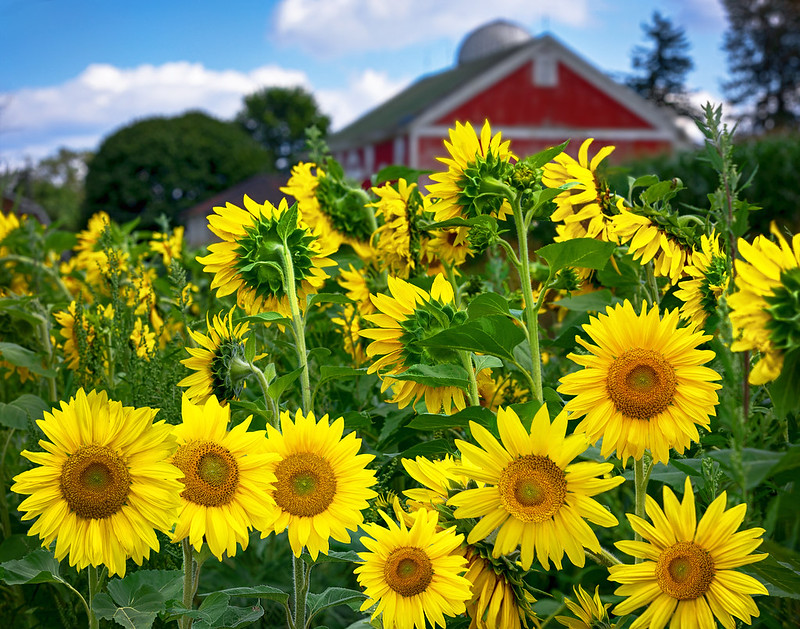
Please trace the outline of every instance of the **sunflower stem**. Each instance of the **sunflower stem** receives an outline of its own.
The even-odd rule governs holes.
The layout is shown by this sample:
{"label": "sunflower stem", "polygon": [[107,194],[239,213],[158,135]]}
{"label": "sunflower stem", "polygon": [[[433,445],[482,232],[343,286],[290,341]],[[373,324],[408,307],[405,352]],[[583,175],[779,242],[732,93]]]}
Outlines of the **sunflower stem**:
{"label": "sunflower stem", "polygon": [[298,557],[293,554],[292,558],[294,575],[294,629],[305,629],[306,623],[306,604],[309,587],[309,579],[307,579],[304,562],[301,557]]}
{"label": "sunflower stem", "polygon": [[268,393],[269,384],[262,370],[256,366],[251,362],[246,363],[253,375],[255,375],[259,383],[264,399],[266,408],[269,409],[272,415],[272,425],[277,428],[279,421],[279,412],[275,401]]}
{"label": "sunflower stem", "polygon": [[[639,459],[634,459],[635,501],[635,515],[643,519],[645,518],[645,502],[647,486],[649,479],[649,473],[645,474],[644,458]],[[638,532],[635,535],[635,541],[643,541],[641,536]],[[639,563],[643,560],[637,557],[635,563]]]}
{"label": "sunflower stem", "polygon": [[[184,581],[183,586],[183,605],[187,610],[191,610],[195,588],[194,583],[194,563],[191,546],[188,537],[182,539]],[[183,615],[179,620],[180,629],[189,629],[192,623],[192,619]]]}
{"label": "sunflower stem", "polygon": [[533,374],[532,379],[534,387],[532,392],[538,402],[543,403],[541,367],[541,360],[539,344],[538,311],[537,305],[541,306],[541,302],[535,302],[533,296],[530,272],[530,263],[527,239],[527,231],[525,230],[519,196],[515,194],[512,205],[518,240],[520,265],[518,269],[520,277],[522,294],[525,302],[525,314],[529,337],[529,341]]}
{"label": "sunflower stem", "polygon": [[0,454],[0,518],[2,518],[2,538],[5,539],[11,535],[11,527],[10,518],[6,496],[5,485],[5,478],[6,468],[5,464],[7,449],[15,432],[15,428],[10,428],[6,439]]}
{"label": "sunflower stem", "polygon": [[305,327],[303,318],[300,311],[296,287],[296,281],[291,252],[285,243],[281,250],[282,254],[285,279],[285,287],[289,301],[298,359],[301,369],[301,389],[303,409],[305,413],[313,412],[305,336]]}
{"label": "sunflower stem", "polygon": [[459,351],[462,361],[462,363],[468,374],[469,380],[469,387],[468,391],[470,399],[471,406],[480,406],[480,401],[475,370],[470,352],[464,351]]}
{"label": "sunflower stem", "polygon": [[660,306],[660,296],[658,286],[656,281],[652,262],[649,262],[645,267],[649,290],[652,300],[651,305]]}
{"label": "sunflower stem", "polygon": [[599,554],[591,550],[584,548],[585,555],[590,558],[600,565],[608,567],[614,565],[618,565],[622,563],[619,559],[610,552],[601,546]]}
{"label": "sunflower stem", "polygon": [[93,602],[98,592],[100,584],[100,580],[98,576],[97,569],[95,565],[89,565],[88,570],[89,599],[88,603],[89,629],[99,629],[99,620],[93,610]]}

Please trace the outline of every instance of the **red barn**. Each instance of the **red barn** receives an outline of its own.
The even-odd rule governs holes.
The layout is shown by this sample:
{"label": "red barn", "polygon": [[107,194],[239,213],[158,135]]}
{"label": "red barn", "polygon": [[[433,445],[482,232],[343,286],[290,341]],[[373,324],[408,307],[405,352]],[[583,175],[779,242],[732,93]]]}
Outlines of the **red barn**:
{"label": "red barn", "polygon": [[363,180],[387,165],[400,164],[419,169],[439,170],[442,166],[434,159],[444,154],[443,142],[455,121],[470,122],[478,133],[484,120],[489,119],[493,132],[500,131],[517,155],[524,156],[571,139],[569,151],[575,156],[583,139],[593,137],[592,155],[602,146],[612,144],[618,148],[612,156],[617,160],[639,155],[669,152],[686,142],[676,125],[672,114],[650,103],[626,87],[617,83],[550,35],[533,38],[524,28],[499,19],[468,34],[459,48],[456,67],[423,77],[406,89],[329,138],[331,150],[350,176]]}

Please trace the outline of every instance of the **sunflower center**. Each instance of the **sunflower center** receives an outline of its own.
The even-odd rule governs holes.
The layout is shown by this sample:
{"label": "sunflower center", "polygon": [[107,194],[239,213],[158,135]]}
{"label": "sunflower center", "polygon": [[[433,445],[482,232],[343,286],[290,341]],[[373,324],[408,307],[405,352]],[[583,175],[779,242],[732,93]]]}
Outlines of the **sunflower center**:
{"label": "sunflower center", "polygon": [[231,367],[237,360],[242,361],[246,360],[244,347],[244,343],[238,341],[233,338],[220,338],[218,345],[210,361],[210,377],[212,393],[221,401],[233,400],[238,399],[245,384],[245,378],[239,373],[232,373]]}
{"label": "sunflower center", "polygon": [[658,351],[633,348],[625,352],[615,359],[609,369],[606,382],[608,393],[616,407],[623,415],[638,419],[651,419],[666,409],[672,403],[677,383],[674,369]]}
{"label": "sunflower center", "polygon": [[780,285],[774,288],[771,295],[765,295],[765,301],[769,304],[766,310],[770,313],[770,318],[766,325],[773,345],[778,349],[787,352],[800,346],[800,266],[781,271],[780,278]]}
{"label": "sunflower center", "polygon": [[501,501],[505,509],[519,520],[526,522],[541,522],[549,519],[564,505],[567,489],[564,471],[547,457],[536,455],[528,455],[513,460],[501,473],[499,484]]}
{"label": "sunflower center", "polygon": [[401,547],[394,550],[388,557],[384,566],[384,577],[389,587],[402,596],[411,597],[424,592],[430,583],[434,574],[432,564],[429,557],[422,549],[414,547]]}
{"label": "sunflower center", "polygon": [[61,492],[70,509],[80,517],[88,519],[102,519],[117,513],[126,502],[131,483],[130,474],[124,460],[109,447],[92,444],[81,447],[66,460],[62,467],[60,483]]}
{"label": "sunflower center", "polygon": [[276,479],[274,497],[276,504],[285,511],[296,516],[313,517],[325,511],[330,506],[336,493],[337,484],[332,467],[323,457],[313,453],[304,452],[289,455],[278,464],[275,471]]}
{"label": "sunflower center", "polygon": [[179,447],[173,458],[173,464],[183,472],[184,476],[182,480],[185,488],[181,495],[187,501],[209,507],[216,507],[229,503],[235,496],[239,483],[239,469],[235,458],[228,449],[216,443],[208,441],[193,441]]}
{"label": "sunflower center", "polygon": [[707,592],[713,580],[715,573],[714,563],[709,552],[692,542],[678,542],[661,553],[657,562],[655,573],[658,584],[662,591],[673,598],[680,600],[696,599]]}

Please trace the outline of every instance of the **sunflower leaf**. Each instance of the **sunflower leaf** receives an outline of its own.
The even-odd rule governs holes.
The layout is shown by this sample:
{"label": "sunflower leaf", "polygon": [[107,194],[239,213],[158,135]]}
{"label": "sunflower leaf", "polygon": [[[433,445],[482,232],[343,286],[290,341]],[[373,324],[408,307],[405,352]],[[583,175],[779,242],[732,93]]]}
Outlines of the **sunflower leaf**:
{"label": "sunflower leaf", "polygon": [[507,300],[499,294],[490,292],[478,294],[470,303],[467,309],[469,319],[474,319],[482,316],[493,315],[511,315]]}
{"label": "sunflower leaf", "polygon": [[341,605],[345,605],[357,602],[360,603],[366,598],[362,592],[338,587],[331,587],[318,594],[312,593],[308,593],[308,602],[309,620],[325,609]]}
{"label": "sunflower leaf", "polygon": [[291,319],[275,312],[262,312],[256,314],[250,315],[242,318],[240,321],[264,323],[277,323],[280,325],[291,325]]}
{"label": "sunflower leaf", "polygon": [[494,419],[493,413],[489,409],[479,406],[470,406],[452,415],[434,414],[427,413],[418,415],[411,420],[407,425],[408,428],[424,431],[433,431],[446,430],[452,428],[463,428],[468,427],[470,420],[485,426],[489,425]]}
{"label": "sunflower leaf", "polygon": [[793,350],[786,355],[784,359],[784,365],[780,375],[777,379],[768,386],[768,388],[773,403],[776,416],[780,419],[784,419],[789,412],[796,410],[797,400],[797,392],[800,387],[800,350]]}
{"label": "sunflower leaf", "polygon": [[307,296],[307,307],[309,308],[314,305],[321,303],[330,303],[345,304],[354,303],[352,299],[343,294],[337,293],[318,293]]}
{"label": "sunflower leaf", "polygon": [[553,159],[564,151],[568,145],[570,141],[568,140],[557,146],[550,147],[533,155],[526,157],[521,162],[533,169],[539,168]]}
{"label": "sunflower leaf", "polygon": [[559,271],[568,267],[579,267],[599,270],[605,267],[615,248],[615,244],[588,238],[578,238],[566,241],[549,244],[537,250],[536,254],[548,262],[552,274],[555,275]]}
{"label": "sunflower leaf", "polygon": [[40,355],[26,348],[14,343],[0,342],[0,358],[9,362],[18,367],[23,367],[36,374],[47,377],[51,377],[55,376],[55,372],[42,366],[43,359]]}
{"label": "sunflower leaf", "polygon": [[509,360],[514,360],[513,348],[525,339],[524,333],[509,317],[498,315],[491,315],[471,320],[461,325],[457,325],[444,330],[426,339],[418,340],[419,344],[426,347],[434,347],[468,351],[495,356]]}
{"label": "sunflower leaf", "polygon": [[8,561],[0,564],[0,579],[9,585],[47,583],[63,583],[64,579],[59,574],[59,563],[50,551],[43,549],[39,549],[18,560]]}
{"label": "sunflower leaf", "polygon": [[469,385],[469,377],[465,369],[459,365],[449,364],[434,365],[432,366],[420,364],[410,366],[404,373],[390,375],[393,379],[405,381],[411,381],[431,387],[458,387],[463,389],[467,389]]}

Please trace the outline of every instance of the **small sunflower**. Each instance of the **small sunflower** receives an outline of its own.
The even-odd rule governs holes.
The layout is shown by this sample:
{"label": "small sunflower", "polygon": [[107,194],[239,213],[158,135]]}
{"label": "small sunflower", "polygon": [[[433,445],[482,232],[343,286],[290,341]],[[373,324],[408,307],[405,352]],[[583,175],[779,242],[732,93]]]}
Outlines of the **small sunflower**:
{"label": "small sunflower", "polygon": [[[209,229],[223,241],[211,244],[207,256],[197,258],[204,266],[204,270],[215,275],[210,287],[221,297],[236,292],[238,304],[249,314],[272,310],[290,318],[291,312],[282,272],[284,262],[283,245],[278,222],[290,211],[284,198],[277,208],[267,201],[262,205],[245,196],[243,209],[229,203],[224,207],[214,207],[214,214],[208,215]],[[322,268],[336,264],[327,257],[332,251],[322,247],[319,234],[309,229],[299,215],[296,222],[287,228],[286,243],[292,260],[300,309],[305,307],[306,296],[317,292],[328,276]]]}
{"label": "small sunflower", "polygon": [[23,521],[39,517],[27,534],[38,535],[46,547],[56,540],[55,557],[59,561],[69,554],[69,564],[82,569],[88,566],[107,565],[110,574],[124,576],[128,557],[140,565],[159,544],[154,528],[167,533],[175,523],[181,488],[179,470],[167,462],[176,447],[170,426],[161,421],[153,423],[157,409],[124,407],[120,402],[110,401],[105,393],[80,389],[75,397],[46,413],[37,423],[49,441],[42,439],[38,443],[47,452],[21,452],[37,466],[16,476],[12,491],[30,496],[19,505]]}
{"label": "small sunflower", "polygon": [[467,562],[459,550],[464,536],[455,534],[455,529],[437,530],[437,513],[421,509],[413,515],[414,523],[409,529],[402,520],[399,525],[382,513],[388,527],[377,524],[361,525],[367,535],[360,539],[369,552],[358,553],[363,562],[354,571],[368,599],[361,606],[362,611],[376,605],[371,618],[381,615],[385,629],[426,629],[426,620],[433,626],[446,626],[445,616],[456,616],[465,612],[465,603],[471,596],[470,583],[463,575]]}
{"label": "small sunflower", "polygon": [[153,237],[148,244],[151,251],[162,256],[164,266],[169,269],[172,259],[180,260],[183,246],[184,226],[177,226],[171,234],[159,232],[153,234]]}
{"label": "small sunflower", "polygon": [[173,431],[178,443],[178,448],[171,461],[183,474],[180,512],[172,538],[173,543],[187,538],[198,552],[205,541],[213,554],[221,561],[225,552],[230,558],[236,554],[237,544],[246,550],[251,529],[265,530],[273,514],[274,502],[270,496],[275,478],[269,467],[278,458],[276,454],[268,451],[264,431],[249,431],[251,416],[228,431],[230,407],[221,405],[213,395],[202,404],[194,404],[185,393],[182,400],[182,424],[175,426]]}
{"label": "small sunflower", "polygon": [[586,629],[601,628],[613,629],[616,625],[609,622],[607,609],[612,605],[609,603],[603,604],[599,595],[599,585],[596,589],[593,597],[579,585],[573,589],[577,603],[567,598],[564,599],[564,603],[567,607],[577,618],[566,616],[556,616],[555,619],[562,625],[571,629]]}
{"label": "small sunflower", "polygon": [[460,440],[455,442],[462,454],[464,473],[487,486],[463,491],[449,499],[448,504],[456,507],[455,518],[481,518],[469,533],[467,543],[472,544],[488,537],[493,531],[498,530],[492,554],[495,558],[521,548],[522,569],[528,570],[536,557],[546,570],[551,560],[560,571],[565,552],[574,565],[583,566],[585,561],[584,547],[601,553],[597,538],[585,519],[601,526],[616,526],[618,520],[591,497],[623,483],[623,477],[602,478],[614,468],[612,463],[570,462],[590,446],[583,433],[566,436],[567,412],[560,412],[551,424],[546,405],[542,405],[532,421],[530,432],[526,431],[513,409],[500,408],[496,417],[502,444],[483,426],[470,421],[470,429],[479,446]]}
{"label": "small sunflower", "polygon": [[693,250],[690,263],[685,266],[684,272],[691,277],[680,282],[674,296],[684,302],[680,309],[682,317],[692,326],[702,329],[708,316],[716,312],[717,304],[728,285],[727,257],[721,249],[718,235],[713,233],[710,237],[705,235],[701,235],[701,248]]}
{"label": "small sunflower", "polygon": [[778,242],[772,242],[767,236],[757,236],[751,245],[741,238],[738,243],[739,251],[744,260],[735,260],[737,291],[727,299],[731,309],[730,317],[735,340],[731,347],[733,351],[757,350],[761,357],[750,373],[749,382],[755,385],[764,384],[777,378],[781,373],[786,353],[800,346],[800,328],[797,317],[800,306],[800,234],[793,236],[791,246],[772,223],[771,230]]}
{"label": "small sunflower", "polygon": [[131,333],[131,345],[134,352],[139,358],[147,359],[150,354],[154,351],[155,345],[155,333],[150,330],[149,326],[137,317],[134,323],[134,327]]}
{"label": "small sunflower", "polygon": [[591,353],[585,355],[569,354],[568,358],[585,368],[561,378],[560,393],[576,396],[564,407],[575,417],[585,416],[575,431],[585,431],[591,444],[602,438],[601,455],[607,457],[614,453],[625,462],[628,458],[641,459],[646,449],[651,451],[654,462],[668,462],[670,447],[681,453],[692,443],[699,440],[697,425],[709,428],[709,416],[715,415],[719,374],[704,365],[715,357],[714,351],[696,349],[711,338],[693,329],[678,327],[678,309],[668,311],[661,319],[656,305],[649,309],[644,303],[638,316],[627,299],[623,304],[607,307],[607,313],[593,317],[583,328],[597,346],[576,335],[576,341]]}
{"label": "small sunflower", "polygon": [[281,188],[281,191],[294,197],[306,223],[324,240],[326,248],[336,251],[343,243],[351,246],[362,259],[368,259],[373,255],[370,243],[372,235],[371,223],[366,218],[365,212],[372,211],[365,208],[366,195],[347,186],[337,176],[331,176],[314,163],[301,163],[293,167],[287,185]]}
{"label": "small sunflower", "polygon": [[379,312],[365,317],[377,327],[361,331],[361,335],[374,340],[367,348],[367,355],[381,357],[369,367],[368,373],[377,373],[383,378],[381,392],[392,386],[394,394],[390,401],[403,408],[424,398],[429,413],[438,413],[442,408],[446,414],[466,407],[465,391],[456,386],[435,387],[411,381],[393,379],[390,375],[402,373],[414,365],[462,364],[457,350],[424,348],[415,342],[425,339],[441,331],[447,325],[461,321],[465,313],[455,310],[453,289],[442,274],[436,276],[430,293],[398,278],[388,277],[388,284],[392,297],[383,294],[373,295],[372,300]]}
{"label": "small sunflower", "polygon": [[622,584],[614,594],[629,597],[615,606],[612,612],[618,615],[627,615],[643,605],[648,606],[630,629],[646,628],[661,629],[669,622],[671,627],[686,629],[715,629],[715,618],[727,629],[735,629],[735,616],[750,626],[752,617],[758,617],[760,613],[751,596],[755,594],[768,595],[767,590],[758,580],[733,569],[765,559],[768,554],[751,554],[762,542],[763,528],[754,528],[736,532],[743,520],[748,506],[741,504],[726,510],[726,491],[712,502],[698,523],[696,519],[695,500],[690,480],[687,476],[683,499],[680,503],[666,484],[663,490],[663,510],[652,497],[646,496],[646,512],[653,524],[631,514],[626,515],[632,527],[645,541],[621,541],[614,544],[622,551],[643,561],[633,565],[616,565],[609,568],[609,580]]}
{"label": "small sunflower", "polygon": [[[329,425],[327,414],[316,422],[313,412],[306,416],[298,409],[294,422],[286,410],[281,415],[281,432],[267,425],[269,450],[278,454],[278,460],[270,468],[276,477],[275,486],[271,494],[277,506],[274,518],[268,528],[278,534],[288,528],[289,541],[295,556],[300,556],[304,546],[315,561],[320,552],[327,554],[329,547],[329,537],[345,543],[351,541],[347,530],[355,530],[363,521],[362,511],[368,507],[368,501],[378,495],[370,489],[376,482],[374,471],[365,468],[375,457],[367,454],[358,454],[361,442],[352,432],[342,437],[345,422],[341,417]],[[261,536],[265,538],[269,531],[264,529]]]}
{"label": "small sunflower", "polygon": [[358,368],[368,360],[363,345],[363,339],[360,334],[362,321],[355,305],[351,304],[345,304],[340,315],[331,319],[331,323],[338,327],[343,339],[343,347],[345,351],[353,360],[354,367]]}
{"label": "small sunflower", "polygon": [[362,316],[374,313],[375,309],[370,298],[370,284],[371,272],[375,268],[371,266],[364,266],[358,270],[351,263],[348,270],[341,268],[337,280],[338,284],[344,289],[346,296],[356,304],[358,311]]}
{"label": "small sunflower", "polygon": [[604,146],[589,162],[588,151],[594,139],[590,138],[583,142],[579,150],[578,160],[563,152],[543,167],[542,183],[549,188],[558,188],[567,184],[574,184],[555,198],[557,208],[550,217],[553,222],[557,224],[555,241],[559,242],[577,238],[592,238],[610,242],[616,242],[610,227],[615,205],[612,194],[606,184],[599,181],[595,172],[602,161],[615,150],[615,146]]}
{"label": "small sunflower", "polygon": [[411,477],[424,487],[405,490],[403,494],[408,500],[407,506],[413,511],[419,508],[434,508],[445,503],[452,493],[466,488],[470,478],[463,473],[459,473],[460,461],[447,454],[443,459],[431,460],[421,456],[414,459],[402,459],[403,467]]}
{"label": "small sunflower", "polygon": [[211,321],[207,320],[208,335],[190,329],[189,334],[200,347],[194,348],[186,347],[190,357],[181,361],[186,367],[195,371],[179,382],[178,386],[189,387],[186,393],[193,402],[204,403],[212,394],[223,404],[238,398],[244,385],[244,380],[232,367],[235,362],[245,362],[244,336],[249,330],[249,322],[237,323],[234,327],[233,320],[234,307],[225,316],[215,315]]}
{"label": "small sunflower", "polygon": [[59,331],[60,336],[64,339],[62,348],[65,360],[69,369],[74,371],[79,368],[81,358],[79,349],[81,344],[80,338],[76,330],[76,325],[82,325],[87,343],[91,343],[94,337],[94,332],[90,327],[88,323],[83,316],[83,308],[79,317],[76,301],[72,301],[65,311],[55,312],[54,317],[56,322],[61,328]]}
{"label": "small sunflower", "polygon": [[459,226],[445,229],[434,230],[430,239],[425,244],[424,255],[431,265],[437,263],[455,267],[462,265],[472,253],[469,240],[470,228],[465,226]]}
{"label": "small sunflower", "polygon": [[492,137],[490,123],[486,120],[478,137],[470,123],[462,124],[456,121],[455,128],[449,130],[450,141],[443,142],[451,157],[436,159],[448,167],[448,171],[431,175],[430,179],[437,183],[426,186],[431,196],[440,199],[432,208],[436,221],[444,221],[455,217],[472,218],[479,215],[487,214],[502,220],[513,211],[509,203],[501,194],[486,189],[493,179],[500,183],[509,172],[511,161],[518,159],[509,149],[510,141],[502,142],[500,132]]}

